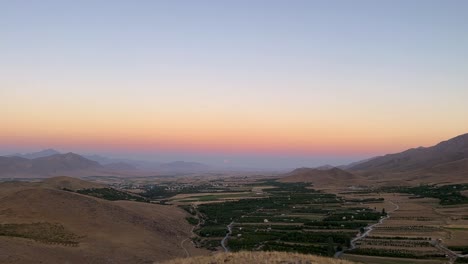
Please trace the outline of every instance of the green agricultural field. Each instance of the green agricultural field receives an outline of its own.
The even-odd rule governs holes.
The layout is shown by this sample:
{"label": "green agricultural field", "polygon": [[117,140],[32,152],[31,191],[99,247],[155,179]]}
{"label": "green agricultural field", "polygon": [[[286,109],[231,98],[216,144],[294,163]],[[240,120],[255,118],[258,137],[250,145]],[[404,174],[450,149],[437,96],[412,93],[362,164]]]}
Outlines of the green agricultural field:
{"label": "green agricultural field", "polygon": [[[272,187],[265,189],[263,197],[250,198],[245,195],[236,197],[240,200],[211,203],[205,203],[197,206],[198,213],[203,219],[200,229],[196,231],[199,236],[198,241],[199,245],[213,249],[213,244],[217,241],[219,245],[228,232],[227,226],[232,223],[232,230],[227,241],[227,247],[233,251],[247,250],[276,251],[287,251],[331,256],[338,250],[349,246],[351,238],[355,236],[360,228],[379,220],[382,213],[364,208],[356,202],[355,207],[349,208],[349,200],[346,207],[344,206],[345,200],[335,195],[312,190],[308,184],[300,183],[280,183],[272,181],[260,183]],[[212,195],[194,196],[187,200],[207,201],[235,196],[237,195]],[[209,239],[209,243],[202,240]]]}

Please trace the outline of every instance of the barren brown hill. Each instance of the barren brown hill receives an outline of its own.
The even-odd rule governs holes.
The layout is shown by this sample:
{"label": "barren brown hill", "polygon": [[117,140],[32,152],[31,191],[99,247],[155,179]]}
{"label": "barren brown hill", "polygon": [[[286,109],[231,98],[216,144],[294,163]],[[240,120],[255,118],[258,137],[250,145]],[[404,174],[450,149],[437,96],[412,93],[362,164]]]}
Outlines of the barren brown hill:
{"label": "barren brown hill", "polygon": [[395,172],[405,172],[423,169],[428,169],[446,163],[462,160],[468,158],[468,134],[464,134],[443,142],[431,147],[422,147],[410,149],[400,153],[392,154],[374,158],[366,162],[360,163],[349,168],[354,171],[372,171]]}
{"label": "barren brown hill", "polygon": [[48,187],[60,190],[66,189],[75,191],[78,190],[83,189],[98,188],[102,188],[106,187],[105,185],[91,182],[83,180],[76,178],[65,176],[59,176],[57,177],[47,178],[41,182],[40,186],[44,187]]}
{"label": "barren brown hill", "polygon": [[284,182],[303,182],[312,183],[315,185],[330,185],[328,184],[337,185],[347,185],[354,184],[359,177],[353,174],[338,168],[324,169],[302,168],[298,168],[289,173],[285,174],[285,176],[277,181]]}
{"label": "barren brown hill", "polygon": [[468,183],[468,159],[461,160],[440,164],[432,167],[408,172],[396,173],[391,174],[387,173],[385,177],[389,177],[397,179],[403,180],[408,183],[415,185],[422,183],[429,183],[433,184],[440,183]]}
{"label": "barren brown hill", "polygon": [[232,264],[244,264],[248,263],[267,264],[295,264],[299,263],[320,264],[351,264],[355,262],[345,260],[322,257],[310,255],[282,252],[247,252],[243,252],[215,254],[217,255],[172,260],[164,263],[163,264],[219,264],[225,263]]}
{"label": "barren brown hill", "polygon": [[[65,185],[74,188],[92,186],[79,181],[72,181],[67,178],[60,177],[41,183],[26,183],[10,182],[0,184],[0,228],[2,236],[0,236],[0,263],[151,263],[185,256],[185,251],[180,245],[182,241],[191,235],[191,227],[185,220],[187,213],[176,207],[126,201],[109,201],[57,189]],[[191,243],[185,243],[185,247],[192,252],[196,252]]]}

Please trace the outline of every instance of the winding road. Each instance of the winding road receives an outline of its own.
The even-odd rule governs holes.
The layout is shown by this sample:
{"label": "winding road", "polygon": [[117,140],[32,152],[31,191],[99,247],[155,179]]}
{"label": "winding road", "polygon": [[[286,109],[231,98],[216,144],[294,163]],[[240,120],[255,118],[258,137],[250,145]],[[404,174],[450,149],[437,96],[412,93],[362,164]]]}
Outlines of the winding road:
{"label": "winding road", "polygon": [[194,232],[194,230],[200,227],[203,222],[199,212],[198,211],[196,205],[192,205],[192,207],[196,214],[196,219],[197,217],[198,221],[197,225],[193,226],[191,230],[191,236],[183,240],[182,240],[180,245],[184,251],[186,255],[186,257],[190,257],[190,253],[184,245],[185,242],[192,239],[192,237],[195,237],[196,235]]}
{"label": "winding road", "polygon": [[232,222],[228,225],[227,226],[228,232],[224,238],[223,238],[221,242],[221,246],[222,246],[225,252],[229,252],[229,250],[226,244],[226,242],[228,238],[232,233],[232,226],[234,222]]}
{"label": "winding road", "polygon": [[385,220],[391,218],[390,213],[392,213],[396,211],[400,208],[398,204],[397,204],[392,201],[388,201],[396,207],[384,217],[380,219],[377,223],[370,225],[364,228],[366,232],[362,233],[358,233],[355,238],[353,238],[350,242],[350,247],[341,251],[336,252],[334,256],[335,258],[339,258],[345,251],[349,251],[355,249],[356,247],[356,242],[366,237],[372,232],[375,227],[382,224]]}

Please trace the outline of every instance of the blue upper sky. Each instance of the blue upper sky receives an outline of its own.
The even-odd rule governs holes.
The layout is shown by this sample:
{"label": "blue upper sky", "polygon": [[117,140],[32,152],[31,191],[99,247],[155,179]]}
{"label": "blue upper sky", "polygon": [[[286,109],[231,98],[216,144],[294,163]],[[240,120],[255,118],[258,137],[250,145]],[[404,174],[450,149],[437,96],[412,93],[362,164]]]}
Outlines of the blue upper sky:
{"label": "blue upper sky", "polygon": [[[215,164],[228,159],[235,164],[253,166],[295,166],[322,163],[338,163],[421,145],[428,145],[468,131],[468,1],[359,1],[251,1],[63,1],[0,1],[0,111],[7,114],[4,121],[8,128],[0,133],[0,147],[9,151],[54,147],[59,149],[156,157],[181,157]],[[115,137],[100,145],[96,143],[115,133]]]}

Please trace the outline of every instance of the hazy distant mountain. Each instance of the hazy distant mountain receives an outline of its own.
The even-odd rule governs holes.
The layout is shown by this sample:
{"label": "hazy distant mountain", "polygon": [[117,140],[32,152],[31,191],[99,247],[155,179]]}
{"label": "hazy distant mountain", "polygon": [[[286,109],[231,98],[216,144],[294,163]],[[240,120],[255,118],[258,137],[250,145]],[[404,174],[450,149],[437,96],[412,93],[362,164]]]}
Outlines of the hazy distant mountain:
{"label": "hazy distant mountain", "polygon": [[380,171],[391,172],[405,172],[423,169],[427,169],[462,160],[468,158],[468,134],[464,134],[443,142],[431,147],[422,147],[410,149],[400,153],[392,154],[374,158],[368,161],[357,164],[349,168],[353,170]]}
{"label": "hazy distant mountain", "polygon": [[18,153],[8,156],[10,157],[14,156],[29,159],[33,159],[37,158],[50,156],[58,154],[60,154],[61,153],[53,149],[46,149],[38,152],[37,152],[22,154]]}
{"label": "hazy distant mountain", "polygon": [[209,166],[205,164],[195,162],[177,161],[173,161],[175,162],[164,163],[159,166],[160,169],[164,171],[185,172],[196,172],[205,171],[210,169],[210,166]]}
{"label": "hazy distant mountain", "polygon": [[[56,154],[48,156],[30,159],[14,156],[0,156],[0,177],[6,178],[15,177],[46,177],[66,175],[69,176],[90,176],[94,175],[119,176],[142,176],[155,175],[159,173],[182,173],[201,172],[211,170],[210,166],[200,163],[194,162],[178,161],[160,164],[156,162],[154,163],[142,161],[141,162],[135,161],[136,165],[126,162],[118,161],[102,164],[97,161],[89,159],[74,153],[69,153],[65,154]],[[101,162],[114,160],[94,155],[94,158],[99,157]]]}
{"label": "hazy distant mountain", "polygon": [[349,172],[334,167],[330,169],[304,168],[299,168],[292,171],[284,175],[285,176],[277,181],[284,182],[304,182],[316,184],[321,185],[329,184],[336,185],[350,185],[354,183],[359,177]]}
{"label": "hazy distant mountain", "polygon": [[147,161],[130,159],[120,158],[110,158],[98,155],[84,155],[85,158],[99,162],[101,164],[106,166],[111,164],[124,163],[128,165],[132,166],[136,169],[149,171],[153,171],[158,170],[161,163],[156,161]]}
{"label": "hazy distant mountain", "polygon": [[73,153],[69,153],[65,154],[56,154],[49,156],[41,157],[33,159],[29,159],[18,157],[0,157],[0,177],[20,177],[37,176],[39,177],[57,175],[62,173],[65,174],[72,172],[104,168],[98,162],[92,161]]}
{"label": "hazy distant mountain", "polygon": [[111,163],[104,165],[104,167],[109,169],[116,170],[123,170],[128,171],[137,170],[137,166],[136,168],[134,165],[123,162],[114,162],[116,163]]}
{"label": "hazy distant mountain", "polygon": [[329,170],[335,168],[334,166],[330,165],[326,164],[328,165],[324,165],[317,167],[313,168],[315,169],[320,170]]}

